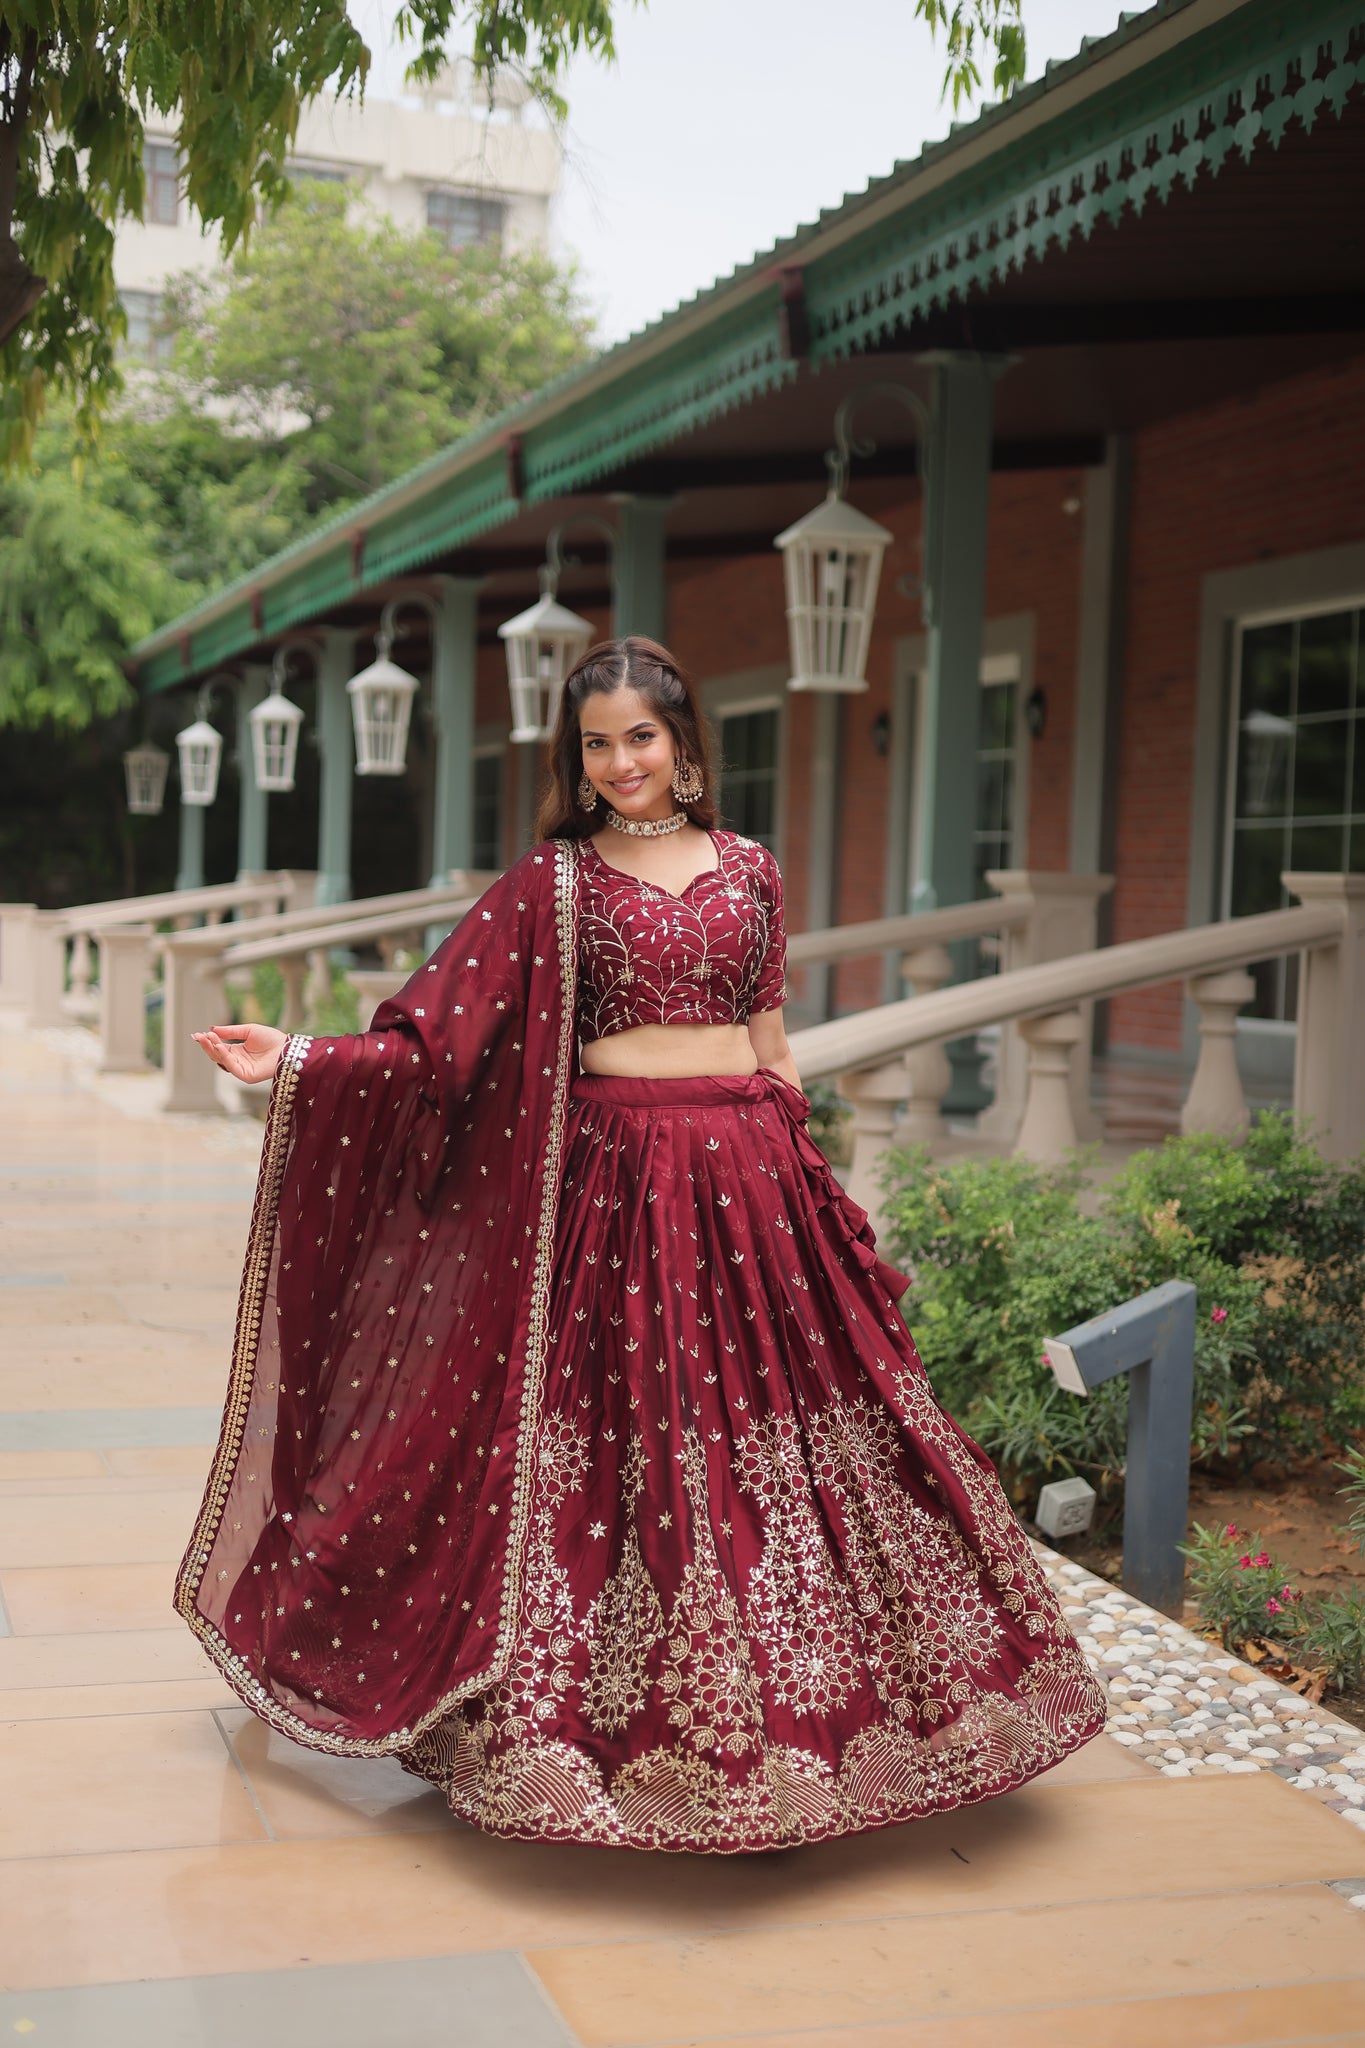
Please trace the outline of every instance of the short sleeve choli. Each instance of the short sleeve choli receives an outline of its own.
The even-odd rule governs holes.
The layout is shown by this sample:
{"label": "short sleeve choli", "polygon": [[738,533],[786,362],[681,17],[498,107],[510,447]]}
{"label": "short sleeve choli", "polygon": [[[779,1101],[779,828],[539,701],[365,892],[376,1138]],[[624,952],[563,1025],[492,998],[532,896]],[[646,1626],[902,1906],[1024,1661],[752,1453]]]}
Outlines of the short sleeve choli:
{"label": "short sleeve choli", "polygon": [[607,862],[588,839],[582,842],[577,1009],[580,1038],[587,1043],[645,1024],[746,1024],[751,1014],[780,1006],[784,1000],[786,950],[780,870],[773,856],[756,842],[731,832],[711,832],[717,864],[693,878],[680,896],[635,878]]}

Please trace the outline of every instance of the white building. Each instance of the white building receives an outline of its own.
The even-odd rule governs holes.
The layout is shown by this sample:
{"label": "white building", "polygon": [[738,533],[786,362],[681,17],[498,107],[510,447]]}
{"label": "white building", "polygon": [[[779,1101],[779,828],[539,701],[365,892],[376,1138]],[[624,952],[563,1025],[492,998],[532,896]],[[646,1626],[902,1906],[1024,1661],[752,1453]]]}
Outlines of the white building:
{"label": "white building", "polygon": [[[548,247],[550,204],[559,186],[562,154],[559,139],[533,109],[528,119],[525,90],[512,78],[499,82],[491,110],[462,63],[409,102],[315,100],[301,113],[291,164],[301,174],[351,186],[357,205],[409,229],[431,228],[453,247],[500,238],[513,251]],[[115,280],[128,316],[130,348],[148,353],[155,347],[159,301],[167,278],[184,270],[210,271],[222,261],[217,230],[205,230],[184,197],[173,130],[151,122],[146,129],[146,220],[121,222],[115,233]]]}

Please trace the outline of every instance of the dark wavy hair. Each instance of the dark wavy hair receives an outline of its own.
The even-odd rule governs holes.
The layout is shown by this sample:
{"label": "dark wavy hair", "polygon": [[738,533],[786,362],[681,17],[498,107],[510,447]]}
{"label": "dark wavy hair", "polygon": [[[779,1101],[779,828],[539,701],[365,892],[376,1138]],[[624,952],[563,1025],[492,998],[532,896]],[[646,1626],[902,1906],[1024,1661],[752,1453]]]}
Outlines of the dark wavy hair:
{"label": "dark wavy hair", "polygon": [[709,735],[690,676],[664,647],[642,636],[597,642],[581,658],[566,678],[549,753],[549,779],[537,811],[536,839],[585,837],[601,828],[605,810],[600,797],[590,813],[579,804],[578,787],[584,772],[580,720],[581,706],[589,696],[633,689],[647,702],[653,715],[670,730],[681,764],[693,764],[702,772],[703,794],[683,806],[694,823],[708,829],[718,825]]}

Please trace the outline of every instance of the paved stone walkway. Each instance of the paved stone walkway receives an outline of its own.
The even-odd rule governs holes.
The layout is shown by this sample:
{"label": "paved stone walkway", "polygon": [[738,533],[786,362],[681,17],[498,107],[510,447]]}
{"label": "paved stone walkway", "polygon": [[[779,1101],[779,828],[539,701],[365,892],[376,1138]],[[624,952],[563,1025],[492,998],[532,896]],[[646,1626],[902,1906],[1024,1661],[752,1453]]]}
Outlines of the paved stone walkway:
{"label": "paved stone walkway", "polygon": [[493,1842],[454,1823],[436,1796],[392,1763],[326,1759],[288,1745],[240,1709],[169,1611],[170,1576],[198,1500],[221,1393],[258,1132],[244,1123],[159,1118],[152,1080],[93,1085],[84,1040],[28,1038],[0,1022],[0,2035],[49,2048],[389,2048],[628,2048],[628,2044],[837,2048],[1227,2048],[1361,2040],[1365,1993],[1365,1853],[1354,1794],[1360,1741],[1100,1581],[1048,1557],[1116,1707],[1110,1735],[1015,1795],[916,1826],[756,1859],[677,1858]]}

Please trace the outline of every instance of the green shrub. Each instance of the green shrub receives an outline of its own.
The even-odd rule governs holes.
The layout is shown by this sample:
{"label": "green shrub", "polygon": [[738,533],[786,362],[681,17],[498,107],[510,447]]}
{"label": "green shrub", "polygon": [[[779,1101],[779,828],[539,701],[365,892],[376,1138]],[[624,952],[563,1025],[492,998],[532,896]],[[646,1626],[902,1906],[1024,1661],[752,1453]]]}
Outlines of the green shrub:
{"label": "green shrub", "polygon": [[1346,1484],[1339,1489],[1340,1495],[1348,1504],[1349,1512],[1341,1531],[1355,1542],[1360,1551],[1365,1555],[1365,1451],[1353,1447],[1343,1460],[1337,1462],[1337,1469],[1346,1475]]}
{"label": "green shrub", "polygon": [[850,1122],[852,1115],[852,1105],[839,1096],[835,1088],[827,1082],[813,1082],[804,1090],[811,1105],[808,1127],[812,1138],[833,1165],[846,1167],[851,1163],[852,1149]]}
{"label": "green shrub", "polygon": [[1269,1637],[1286,1644],[1298,1634],[1301,1597],[1286,1580],[1282,1569],[1265,1549],[1248,1547],[1258,1541],[1230,1524],[1209,1530],[1196,1523],[1194,1540],[1181,1547],[1187,1560],[1190,1589],[1204,1629],[1217,1633],[1225,1648],[1237,1652],[1247,1641]]}
{"label": "green shrub", "polygon": [[973,1160],[937,1167],[923,1148],[893,1155],[887,1170],[887,1253],[913,1276],[904,1307],[939,1395],[1002,1467],[1016,1500],[1046,1477],[1081,1470],[1107,1492],[1122,1470],[1128,1382],[1120,1378],[1085,1399],[1057,1391],[1041,1352],[1042,1340],[1173,1278],[1191,1281],[1198,1295],[1192,1454],[1197,1461],[1265,1461],[1280,1467],[1344,1442],[1365,1423],[1365,1166],[1327,1163],[1283,1115],[1258,1118],[1243,1148],[1209,1136],[1175,1139],[1131,1157],[1097,1200],[1089,1194],[1084,1156],[1050,1169],[1019,1159]]}
{"label": "green shrub", "polygon": [[1331,1594],[1308,1598],[1289,1584],[1280,1565],[1263,1549],[1253,1549],[1259,1538],[1229,1524],[1218,1530],[1195,1525],[1195,1540],[1182,1547],[1187,1558],[1191,1591],[1203,1628],[1218,1635],[1226,1649],[1241,1653],[1249,1643],[1269,1642],[1286,1649],[1301,1669],[1320,1673],[1332,1690],[1356,1690],[1365,1678],[1365,1601],[1356,1596]]}
{"label": "green shrub", "polygon": [[1332,1689],[1357,1690],[1365,1677],[1365,1599],[1347,1595],[1325,1595],[1307,1611],[1304,1624],[1294,1639],[1297,1658],[1310,1668],[1324,1670]]}

